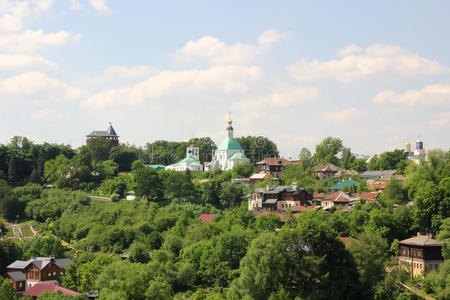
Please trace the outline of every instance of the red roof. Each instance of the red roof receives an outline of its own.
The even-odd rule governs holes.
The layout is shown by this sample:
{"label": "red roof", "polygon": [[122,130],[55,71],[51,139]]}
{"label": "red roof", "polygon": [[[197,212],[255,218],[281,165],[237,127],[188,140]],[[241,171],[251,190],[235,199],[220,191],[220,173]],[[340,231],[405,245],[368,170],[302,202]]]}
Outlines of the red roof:
{"label": "red roof", "polygon": [[321,207],[319,206],[291,206],[290,208],[292,212],[296,212],[313,211],[317,210]]}
{"label": "red roof", "polygon": [[80,294],[76,292],[56,285],[38,283],[32,287],[24,293],[24,295],[31,296],[38,296],[42,293],[46,291],[51,291],[53,292],[60,291],[64,294],[71,295],[76,295]]}
{"label": "red roof", "polygon": [[377,198],[379,194],[378,192],[361,192],[356,195],[356,197],[366,200],[371,201],[375,201]]}
{"label": "red roof", "polygon": [[255,164],[260,165],[265,165],[263,164],[272,165],[299,165],[299,161],[292,161],[282,158],[267,158]]}
{"label": "red roof", "polygon": [[201,217],[200,218],[202,222],[209,222],[214,220],[217,216],[217,214],[203,214],[199,216]]}

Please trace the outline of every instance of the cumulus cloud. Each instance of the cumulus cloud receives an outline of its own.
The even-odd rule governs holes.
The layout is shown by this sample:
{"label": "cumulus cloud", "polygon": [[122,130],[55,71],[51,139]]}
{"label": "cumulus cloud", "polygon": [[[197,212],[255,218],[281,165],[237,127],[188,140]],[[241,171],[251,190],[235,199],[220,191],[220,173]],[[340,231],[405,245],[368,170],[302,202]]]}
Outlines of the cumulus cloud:
{"label": "cumulus cloud", "polygon": [[423,76],[446,74],[450,73],[450,69],[435,60],[431,60],[410,52],[401,47],[392,45],[375,44],[362,51],[355,44],[339,51],[340,59],[336,59],[324,61],[301,59],[287,69],[293,77],[300,81],[307,80],[313,80],[329,78],[344,82],[348,82],[365,77],[377,74],[393,74],[404,77]]}
{"label": "cumulus cloud", "polygon": [[412,107],[418,105],[429,105],[450,104],[450,85],[429,85],[419,90],[409,90],[402,93],[398,93],[394,91],[390,90],[383,91],[374,96],[372,101],[376,104],[390,104],[406,106]]}
{"label": "cumulus cloud", "polygon": [[79,0],[71,0],[71,9],[74,10],[80,10],[84,7],[83,6],[80,2]]}
{"label": "cumulus cloud", "polygon": [[313,87],[306,88],[289,88],[282,91],[273,93],[266,96],[248,100],[243,102],[239,103],[239,106],[244,109],[251,109],[269,107],[287,107],[293,104],[298,103],[312,102],[317,99],[318,92],[317,88]]}
{"label": "cumulus cloud", "polygon": [[251,45],[238,42],[229,46],[215,37],[209,36],[203,37],[197,40],[191,40],[181,49],[171,56],[176,60],[184,62],[190,62],[196,59],[204,59],[212,64],[244,64],[251,63],[257,57],[272,47],[276,43],[283,39],[287,38],[288,34],[284,33],[280,33],[274,30],[268,30],[259,35],[257,45]]}
{"label": "cumulus cloud", "polygon": [[112,12],[108,5],[106,4],[106,0],[89,0],[89,3],[91,7],[92,7],[99,12],[105,14],[111,14]]}
{"label": "cumulus cloud", "polygon": [[37,15],[49,9],[53,5],[54,1],[52,0],[41,0],[19,1],[14,1],[4,0],[0,2],[0,31],[5,32],[16,32],[22,30],[23,24],[23,20],[32,16]]}
{"label": "cumulus cloud", "polygon": [[352,121],[363,118],[363,117],[367,115],[367,112],[356,108],[350,108],[348,109],[339,111],[335,111],[325,112],[321,114],[320,113],[319,120],[322,122],[338,123],[342,123]]}
{"label": "cumulus cloud", "polygon": [[37,55],[10,54],[0,54],[0,72],[17,71],[41,70],[53,70],[58,69],[58,65],[54,63],[49,61],[41,56]]}
{"label": "cumulus cloud", "polygon": [[0,94],[3,98],[15,101],[17,103],[39,105],[53,103],[60,103],[73,100],[79,98],[81,95],[81,90],[70,86],[57,79],[52,78],[41,72],[28,72],[7,79],[0,82]]}
{"label": "cumulus cloud", "polygon": [[90,85],[98,85],[109,84],[113,83],[117,85],[124,84],[128,83],[129,81],[142,79],[151,75],[157,73],[158,69],[148,66],[143,65],[134,67],[120,66],[112,66],[107,68],[101,76],[93,78],[91,78],[86,82]]}
{"label": "cumulus cloud", "polygon": [[15,53],[31,53],[48,47],[57,46],[61,46],[66,44],[70,42],[78,41],[81,39],[81,35],[78,34],[74,35],[65,31],[61,31],[54,33],[50,33],[46,34],[41,30],[34,31],[28,30],[20,33],[6,34],[0,35],[0,51],[10,52]]}
{"label": "cumulus cloud", "polygon": [[32,112],[29,116],[30,120],[48,122],[54,121],[67,120],[71,119],[71,116],[65,114],[59,113],[53,109],[49,108],[45,108]]}
{"label": "cumulus cloud", "polygon": [[118,89],[111,89],[103,91],[83,101],[82,106],[86,108],[101,109],[112,105],[123,104],[131,105],[140,103],[146,101],[151,101],[166,96],[173,96],[173,98],[179,98],[193,95],[202,97],[209,96],[216,94],[225,95],[229,95],[237,93],[242,93],[248,90],[248,84],[260,78],[262,72],[257,66],[214,66],[207,69],[201,70],[196,69],[183,71],[163,71],[149,78],[130,87]]}

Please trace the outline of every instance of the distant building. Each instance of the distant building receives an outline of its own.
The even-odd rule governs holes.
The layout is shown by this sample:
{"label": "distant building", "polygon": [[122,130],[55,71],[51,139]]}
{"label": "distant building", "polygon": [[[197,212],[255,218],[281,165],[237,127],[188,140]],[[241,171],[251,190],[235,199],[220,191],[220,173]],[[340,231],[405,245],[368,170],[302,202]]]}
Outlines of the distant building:
{"label": "distant building", "polygon": [[245,155],[244,150],[237,140],[234,137],[234,130],[232,126],[231,116],[228,122],[227,133],[227,138],[223,140],[215,151],[211,162],[205,163],[205,170],[211,170],[215,169],[230,170],[236,165],[241,164],[249,160],[247,158]]}
{"label": "distant building", "polygon": [[281,172],[283,168],[284,167],[290,165],[299,165],[299,161],[293,161],[282,158],[265,158],[265,159],[257,163],[256,164],[257,169],[261,172],[269,173],[269,175],[273,178],[280,178]]}
{"label": "distant building", "polygon": [[267,179],[270,179],[271,177],[269,172],[259,172],[261,173],[256,173],[250,176],[249,179],[249,183],[252,184],[256,184],[263,181]]}
{"label": "distant building", "polygon": [[353,203],[359,201],[359,198],[357,198],[353,197],[346,193],[341,191],[337,191],[329,194],[325,195],[320,198],[322,208],[325,210],[329,209],[335,206],[348,206]]}
{"label": "distant building", "polygon": [[284,211],[293,206],[302,206],[309,205],[309,201],[313,199],[313,195],[296,184],[298,183],[293,183],[289,186],[266,186],[266,188],[261,188],[255,189],[255,191],[249,194],[248,201],[248,210],[273,210]]}
{"label": "distant building", "polygon": [[379,171],[366,171],[360,174],[360,178],[363,178],[369,180],[376,180],[374,179],[383,180],[388,180],[393,176],[396,174],[396,170],[381,170]]}
{"label": "distant building", "polygon": [[330,187],[329,190],[333,191],[337,191],[346,189],[357,188],[359,184],[359,182],[352,179],[348,179],[350,180],[344,180]]}
{"label": "distant building", "polygon": [[65,275],[65,268],[72,260],[67,258],[57,259],[51,256],[49,257],[35,257],[26,261],[17,260],[11,264],[7,266],[7,272],[4,276],[9,279],[16,291],[20,293],[26,291],[38,283],[43,283],[55,285],[59,285],[62,276]]}
{"label": "distant building", "polygon": [[313,170],[317,175],[320,180],[327,180],[333,178],[337,172],[338,172],[342,169],[341,168],[330,163],[319,163],[319,164],[313,167]]}
{"label": "distant building", "polygon": [[405,145],[405,149],[408,154],[408,159],[414,161],[417,165],[418,163],[426,161],[426,151],[425,151],[423,142],[419,137],[416,142],[416,147],[414,151],[411,151],[411,145],[408,141]]}
{"label": "distant building", "polygon": [[110,147],[118,146],[119,144],[119,137],[113,127],[111,123],[109,123],[109,128],[105,131],[93,131],[89,134],[87,136],[86,143],[89,143],[90,140],[94,138],[100,138],[105,139],[110,141]]}
{"label": "distant building", "polygon": [[409,270],[415,276],[423,275],[426,272],[433,270],[439,273],[440,267],[444,262],[444,259],[442,255],[442,244],[430,235],[421,235],[419,232],[416,236],[400,241],[399,242],[399,248],[400,252],[399,257],[399,265]]}
{"label": "distant building", "polygon": [[65,288],[58,286],[50,284],[46,284],[38,283],[32,287],[23,294],[25,296],[32,296],[34,300],[35,299],[42,293],[46,292],[47,291],[54,292],[58,292],[58,291],[65,295],[75,296],[80,294],[78,292]]}
{"label": "distant building", "polygon": [[199,171],[203,171],[203,166],[200,162],[199,157],[199,148],[194,146],[193,144],[186,149],[186,157],[182,160],[174,164],[165,167],[166,170],[185,171],[187,170],[196,172]]}

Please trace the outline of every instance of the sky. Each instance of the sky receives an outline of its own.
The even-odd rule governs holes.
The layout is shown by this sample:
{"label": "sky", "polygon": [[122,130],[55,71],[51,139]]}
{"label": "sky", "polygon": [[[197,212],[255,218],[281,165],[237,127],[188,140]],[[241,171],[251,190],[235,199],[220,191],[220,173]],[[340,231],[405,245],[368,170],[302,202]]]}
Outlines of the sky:
{"label": "sky", "polygon": [[313,149],[325,136],[339,137],[354,153],[370,155],[403,147],[407,141],[415,142],[419,135],[426,149],[450,149],[450,1],[229,1],[71,0],[28,0],[22,1],[0,0],[0,143],[7,143],[13,135],[25,136],[36,143],[49,142],[69,144],[77,148],[84,143],[85,135],[94,130],[106,130],[110,121],[123,142],[139,146],[157,140],[186,141],[193,137],[209,136],[218,144],[226,135],[226,122],[231,111],[236,136],[259,135],[268,137],[276,143],[282,156],[296,158],[302,147]]}

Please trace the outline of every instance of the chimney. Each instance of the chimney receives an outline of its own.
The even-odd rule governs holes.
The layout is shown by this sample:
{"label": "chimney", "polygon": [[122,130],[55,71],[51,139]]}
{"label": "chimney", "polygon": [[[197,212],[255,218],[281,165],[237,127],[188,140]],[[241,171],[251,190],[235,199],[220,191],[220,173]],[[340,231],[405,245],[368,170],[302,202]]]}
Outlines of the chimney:
{"label": "chimney", "polygon": [[292,182],[291,185],[292,190],[293,189],[297,189],[298,187],[298,186],[297,182]]}

